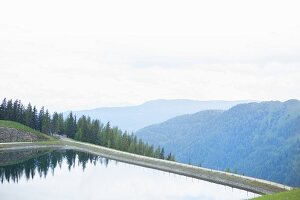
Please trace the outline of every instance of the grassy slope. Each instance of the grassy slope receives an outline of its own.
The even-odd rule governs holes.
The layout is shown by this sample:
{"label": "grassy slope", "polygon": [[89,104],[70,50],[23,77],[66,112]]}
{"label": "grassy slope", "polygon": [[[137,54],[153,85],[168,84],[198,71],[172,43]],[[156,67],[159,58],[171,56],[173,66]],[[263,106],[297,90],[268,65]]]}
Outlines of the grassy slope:
{"label": "grassy slope", "polygon": [[0,120],[0,127],[3,127],[14,128],[21,131],[28,132],[33,134],[38,135],[38,136],[41,141],[45,140],[46,141],[50,140],[54,140],[54,138],[45,134],[35,130],[29,127],[24,125],[17,122],[2,120]]}
{"label": "grassy slope", "polygon": [[300,189],[295,189],[290,191],[278,193],[270,195],[265,195],[254,199],[257,200],[299,200],[300,198]]}

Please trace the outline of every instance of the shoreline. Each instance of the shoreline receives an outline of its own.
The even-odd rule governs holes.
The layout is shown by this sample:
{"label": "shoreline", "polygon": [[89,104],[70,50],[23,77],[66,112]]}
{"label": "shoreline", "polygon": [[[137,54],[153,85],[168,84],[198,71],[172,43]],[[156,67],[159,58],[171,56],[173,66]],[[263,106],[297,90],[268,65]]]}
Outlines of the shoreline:
{"label": "shoreline", "polygon": [[57,148],[70,149],[85,152],[115,160],[144,167],[150,168],[194,178],[206,181],[252,192],[259,194],[271,194],[279,192],[288,191],[294,188],[288,186],[273,182],[235,174],[189,165],[172,161],[163,160],[124,152],[100,146],[88,143],[80,142],[65,138],[60,138],[62,140],[42,142],[24,142],[4,143],[0,143],[0,151],[18,150],[32,148],[50,148],[48,147]]}

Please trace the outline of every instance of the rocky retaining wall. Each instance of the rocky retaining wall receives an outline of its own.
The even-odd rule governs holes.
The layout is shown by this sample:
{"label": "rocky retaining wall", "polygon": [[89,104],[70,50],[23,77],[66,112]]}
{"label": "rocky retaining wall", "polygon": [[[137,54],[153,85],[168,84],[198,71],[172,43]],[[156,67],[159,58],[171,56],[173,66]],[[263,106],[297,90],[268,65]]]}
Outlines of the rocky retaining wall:
{"label": "rocky retaining wall", "polygon": [[27,142],[38,141],[39,139],[39,137],[35,134],[21,131],[14,128],[2,127],[0,127],[0,143],[15,142]]}

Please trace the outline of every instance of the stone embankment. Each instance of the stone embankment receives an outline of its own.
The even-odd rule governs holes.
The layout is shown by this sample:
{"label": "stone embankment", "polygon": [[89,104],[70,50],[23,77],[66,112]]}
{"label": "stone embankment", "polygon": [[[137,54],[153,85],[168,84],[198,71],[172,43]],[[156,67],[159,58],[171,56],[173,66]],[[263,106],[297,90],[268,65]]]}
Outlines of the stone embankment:
{"label": "stone embankment", "polygon": [[18,130],[14,128],[2,127],[0,127],[0,143],[17,142],[28,142],[37,141],[40,139],[38,135],[31,133]]}

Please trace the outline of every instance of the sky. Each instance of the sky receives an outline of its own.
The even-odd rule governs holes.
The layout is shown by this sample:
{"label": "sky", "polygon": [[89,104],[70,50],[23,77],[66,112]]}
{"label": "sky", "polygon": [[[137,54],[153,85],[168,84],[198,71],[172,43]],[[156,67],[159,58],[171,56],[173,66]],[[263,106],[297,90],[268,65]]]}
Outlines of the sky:
{"label": "sky", "polygon": [[43,105],[53,111],[76,110],[106,106],[115,106],[136,105],[152,99],[236,100],[277,100],[300,99],[300,1],[253,0],[249,1],[226,1],[154,0],[149,1],[137,0],[112,0],[108,1],[92,0],[54,0],[50,1],[32,0],[12,0],[8,1],[0,0],[0,98],[19,98],[25,103],[31,102],[39,106]]}

